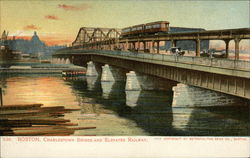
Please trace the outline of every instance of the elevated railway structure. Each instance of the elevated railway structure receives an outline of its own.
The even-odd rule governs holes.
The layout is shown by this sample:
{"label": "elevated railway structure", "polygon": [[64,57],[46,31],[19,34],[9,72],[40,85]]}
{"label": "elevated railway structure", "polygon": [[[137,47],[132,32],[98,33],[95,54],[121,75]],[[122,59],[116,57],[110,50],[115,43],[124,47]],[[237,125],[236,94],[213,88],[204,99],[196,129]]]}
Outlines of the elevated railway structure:
{"label": "elevated railway structure", "polygon": [[240,45],[240,41],[244,39],[250,39],[250,28],[231,29],[221,30],[200,31],[196,32],[165,33],[149,35],[144,35],[125,37],[121,37],[120,29],[109,28],[81,28],[79,31],[75,41],[72,44],[73,48],[78,49],[84,49],[107,50],[121,50],[125,51],[130,50],[137,50],[141,49],[141,44],[143,44],[143,48],[142,51],[147,52],[147,50],[153,50],[154,53],[160,53],[160,42],[164,41],[171,41],[172,47],[176,47],[177,41],[186,40],[190,40],[195,41],[196,45],[196,56],[200,56],[200,51],[201,53],[200,46],[202,40],[223,40],[226,46],[225,49],[228,58],[229,47],[229,43],[232,39],[235,44],[235,59],[237,60],[239,59]]}
{"label": "elevated railway structure", "polygon": [[[155,76],[171,80],[193,86],[208,89],[243,98],[250,99],[250,61],[245,61],[239,60],[239,55],[240,41],[244,39],[250,39],[250,28],[219,30],[193,32],[173,33],[166,33],[145,35],[122,37],[119,29],[97,28],[81,28],[78,33],[76,40],[72,43],[72,47],[57,51],[52,57],[62,60],[69,59],[71,63],[78,65],[87,65],[88,61],[114,66],[141,73]],[[226,44],[226,51],[228,55],[228,49],[229,41],[234,40],[235,42],[235,60],[225,58],[221,59],[217,58],[200,57],[200,44],[201,40],[223,40]],[[180,40],[191,40],[196,41],[196,56],[191,57],[187,56],[177,56],[173,55],[159,54],[159,43],[162,41],[172,41],[172,45],[176,47],[176,42]],[[128,50],[136,50],[140,49],[141,42],[143,45],[143,51],[138,52],[130,51]],[[156,48],[156,52],[152,53],[148,53],[149,46],[152,48]]]}

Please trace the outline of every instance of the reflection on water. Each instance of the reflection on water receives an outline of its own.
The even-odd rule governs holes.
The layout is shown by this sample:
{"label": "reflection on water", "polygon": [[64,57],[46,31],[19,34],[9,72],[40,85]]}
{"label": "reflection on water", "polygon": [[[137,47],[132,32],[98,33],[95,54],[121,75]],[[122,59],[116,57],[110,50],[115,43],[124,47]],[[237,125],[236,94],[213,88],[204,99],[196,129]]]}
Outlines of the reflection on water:
{"label": "reflection on water", "polygon": [[80,108],[81,110],[64,115],[65,119],[70,119],[72,123],[77,123],[81,126],[91,127],[95,126],[97,129],[83,130],[76,131],[74,135],[164,135],[169,136],[180,135],[184,136],[189,135],[205,135],[209,136],[222,135],[242,136],[249,135],[249,107],[220,107],[198,108],[181,108],[171,107],[173,92],[161,91],[124,91],[125,82],[100,82],[100,78],[94,77],[70,78],[65,78],[55,75],[51,76],[41,75],[19,76],[15,75],[11,76],[1,76],[0,84],[3,88],[4,94],[4,104],[42,103],[46,106],[55,106],[62,105],[68,108]]}
{"label": "reflection on water", "polygon": [[116,82],[103,82],[102,80],[101,84],[102,90],[103,98],[108,99],[111,93],[112,89],[114,89],[113,86],[115,83]]}
{"label": "reflection on water", "polygon": [[217,136],[223,135],[228,136],[249,135],[249,107],[207,107],[205,108],[173,108],[173,120],[172,124],[174,129],[178,129],[178,135],[188,135]]}
{"label": "reflection on water", "polygon": [[140,90],[128,90],[124,91],[126,92],[126,105],[132,107],[133,107],[137,106],[138,100],[140,96],[141,92]]}
{"label": "reflection on water", "polygon": [[87,86],[88,90],[94,90],[94,89],[96,86],[98,77],[96,76],[90,76],[92,77],[88,77],[86,78]]}

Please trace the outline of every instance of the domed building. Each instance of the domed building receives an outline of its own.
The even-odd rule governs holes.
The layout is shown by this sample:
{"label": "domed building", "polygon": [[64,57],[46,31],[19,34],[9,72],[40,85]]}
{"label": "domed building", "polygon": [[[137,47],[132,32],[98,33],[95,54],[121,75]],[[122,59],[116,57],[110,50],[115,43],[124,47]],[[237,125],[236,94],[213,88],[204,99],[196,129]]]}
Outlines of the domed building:
{"label": "domed building", "polygon": [[28,53],[41,53],[45,52],[46,47],[45,43],[42,42],[39,38],[36,31],[35,31],[33,36],[32,37],[30,41]]}

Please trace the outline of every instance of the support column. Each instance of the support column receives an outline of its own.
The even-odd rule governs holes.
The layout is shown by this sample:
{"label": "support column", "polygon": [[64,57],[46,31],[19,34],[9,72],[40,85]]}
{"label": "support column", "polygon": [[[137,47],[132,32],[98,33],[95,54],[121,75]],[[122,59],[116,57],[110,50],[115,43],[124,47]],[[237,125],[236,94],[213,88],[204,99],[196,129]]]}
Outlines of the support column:
{"label": "support column", "polygon": [[120,51],[121,46],[120,48],[119,39],[118,37],[116,40],[115,38],[115,45],[116,49],[119,49]]}
{"label": "support column", "polygon": [[176,47],[177,45],[177,40],[171,40],[171,47]]}
{"label": "support column", "polygon": [[160,49],[159,47],[160,41],[155,42],[157,43],[157,52],[159,55]]}
{"label": "support column", "polygon": [[129,50],[131,51],[133,48],[133,43],[131,41],[129,44]]}
{"label": "support column", "polygon": [[138,39],[137,44],[137,50],[139,53],[140,47],[140,41]]}
{"label": "support column", "polygon": [[143,43],[143,50],[145,53],[146,48],[147,49],[145,40]]}
{"label": "support column", "polygon": [[237,38],[234,39],[235,43],[235,60],[239,60],[239,44],[241,39]]}
{"label": "support column", "polygon": [[71,59],[71,63],[74,64],[74,56],[72,56]]}
{"label": "support column", "polygon": [[101,81],[107,82],[111,82],[115,81],[115,80],[112,73],[108,64],[104,64],[106,65],[102,66],[102,70]]}
{"label": "support column", "polygon": [[155,53],[155,48],[154,50],[155,42],[156,41],[152,41],[152,48],[151,46],[152,51],[150,52]]}
{"label": "support column", "polygon": [[226,45],[225,49],[226,51],[226,58],[230,57],[229,56],[229,44],[230,40],[226,39],[224,41]]}
{"label": "support column", "polygon": [[98,73],[94,64],[91,60],[90,62],[87,63],[87,69],[86,76],[98,76]]}
{"label": "support column", "polygon": [[135,42],[132,42],[132,46],[133,48],[131,49],[135,50],[136,48]]}
{"label": "support column", "polygon": [[200,54],[200,39],[197,39],[196,42],[196,56],[198,56],[199,58]]}
{"label": "support column", "polygon": [[109,43],[109,50],[112,50],[111,42],[110,39],[108,45]]}
{"label": "support column", "polygon": [[114,50],[114,45],[112,43],[110,46],[110,50]]}
{"label": "support column", "polygon": [[3,101],[2,92],[2,88],[0,88],[0,106],[3,106]]}

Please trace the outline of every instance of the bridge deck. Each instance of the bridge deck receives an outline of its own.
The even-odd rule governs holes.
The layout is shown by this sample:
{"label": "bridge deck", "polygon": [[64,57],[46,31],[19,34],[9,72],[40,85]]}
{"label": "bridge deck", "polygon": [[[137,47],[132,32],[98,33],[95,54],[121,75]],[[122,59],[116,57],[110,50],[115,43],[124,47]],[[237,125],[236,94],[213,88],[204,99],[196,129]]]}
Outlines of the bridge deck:
{"label": "bridge deck", "polygon": [[168,55],[162,54],[142,53],[138,53],[118,51],[91,50],[70,50],[70,51],[66,49],[66,50],[60,52],[60,55],[67,55],[71,54],[72,55],[93,54],[97,55],[108,56],[116,58],[126,59],[136,61],[169,66],[182,68],[195,70],[199,71],[203,71],[207,72],[233,76],[238,77],[250,78],[250,61],[236,60],[224,59],[214,58],[198,57],[182,56]]}
{"label": "bridge deck", "polygon": [[217,91],[228,94],[245,98],[250,99],[250,61],[233,60],[227,59],[223,59],[200,57],[191,57],[179,56],[160,54],[142,53],[138,53],[118,51],[96,50],[74,50],[66,49],[55,54],[54,53],[54,57],[59,58],[68,58],[75,64],[83,65],[85,62],[91,61],[104,64],[108,64],[122,68],[160,77],[171,80],[194,86],[200,87]]}

